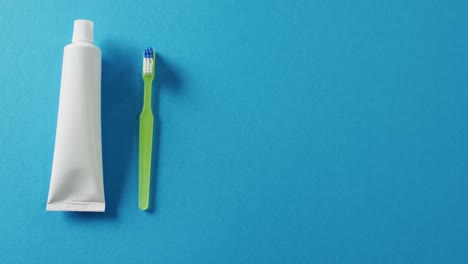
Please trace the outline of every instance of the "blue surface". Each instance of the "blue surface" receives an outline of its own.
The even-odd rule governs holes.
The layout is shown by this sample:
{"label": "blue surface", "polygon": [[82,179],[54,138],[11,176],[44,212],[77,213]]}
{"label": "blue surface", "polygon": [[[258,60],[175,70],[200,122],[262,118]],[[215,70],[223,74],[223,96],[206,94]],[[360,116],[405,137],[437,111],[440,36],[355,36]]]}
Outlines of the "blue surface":
{"label": "blue surface", "polygon": [[[370,1],[255,0],[97,1],[16,0],[3,2],[0,12],[2,30],[0,74],[0,263],[410,263],[468,263],[468,64],[468,1]],[[103,214],[55,213],[45,211],[54,145],[63,46],[70,42],[74,18],[87,18],[95,21],[95,38],[103,53],[103,150],[107,212]],[[137,121],[142,102],[141,60],[143,49],[151,44],[158,54],[157,85],[159,89],[160,142],[158,152],[154,210],[149,213],[139,211],[137,204]]]}

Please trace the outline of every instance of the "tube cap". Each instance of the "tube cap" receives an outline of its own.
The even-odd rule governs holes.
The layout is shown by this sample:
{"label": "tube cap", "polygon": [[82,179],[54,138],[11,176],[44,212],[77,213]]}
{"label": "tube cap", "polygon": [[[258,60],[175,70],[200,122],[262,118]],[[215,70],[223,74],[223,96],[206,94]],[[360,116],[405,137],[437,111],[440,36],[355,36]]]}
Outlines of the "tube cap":
{"label": "tube cap", "polygon": [[93,27],[94,23],[92,21],[79,19],[74,21],[74,26],[72,42],[86,42],[93,43],[94,38],[93,35]]}

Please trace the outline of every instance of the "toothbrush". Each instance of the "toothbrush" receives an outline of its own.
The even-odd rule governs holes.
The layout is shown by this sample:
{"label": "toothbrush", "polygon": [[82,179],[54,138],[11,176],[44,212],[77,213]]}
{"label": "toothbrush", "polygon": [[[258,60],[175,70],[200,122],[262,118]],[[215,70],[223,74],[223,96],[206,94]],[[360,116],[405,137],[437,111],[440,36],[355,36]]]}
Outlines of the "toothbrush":
{"label": "toothbrush", "polygon": [[142,111],[140,115],[139,162],[139,208],[142,210],[147,210],[149,206],[150,183],[151,173],[151,159],[152,149],[153,127],[153,121],[154,119],[151,106],[152,83],[155,76],[155,69],[156,57],[152,48],[145,48],[143,62],[143,72],[142,77],[144,81],[144,99]]}

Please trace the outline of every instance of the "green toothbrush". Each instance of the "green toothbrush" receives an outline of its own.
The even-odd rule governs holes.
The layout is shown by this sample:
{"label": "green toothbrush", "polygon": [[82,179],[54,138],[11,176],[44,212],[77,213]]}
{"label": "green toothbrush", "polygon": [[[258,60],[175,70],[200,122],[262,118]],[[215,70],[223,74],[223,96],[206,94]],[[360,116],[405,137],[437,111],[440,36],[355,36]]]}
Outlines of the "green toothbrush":
{"label": "green toothbrush", "polygon": [[140,117],[140,124],[139,155],[139,208],[142,210],[147,210],[149,206],[150,183],[151,173],[151,159],[152,149],[153,127],[153,121],[154,119],[151,106],[152,83],[155,76],[155,71],[156,57],[152,48],[145,48],[143,62],[143,72],[142,76],[144,81],[144,99],[143,108]]}

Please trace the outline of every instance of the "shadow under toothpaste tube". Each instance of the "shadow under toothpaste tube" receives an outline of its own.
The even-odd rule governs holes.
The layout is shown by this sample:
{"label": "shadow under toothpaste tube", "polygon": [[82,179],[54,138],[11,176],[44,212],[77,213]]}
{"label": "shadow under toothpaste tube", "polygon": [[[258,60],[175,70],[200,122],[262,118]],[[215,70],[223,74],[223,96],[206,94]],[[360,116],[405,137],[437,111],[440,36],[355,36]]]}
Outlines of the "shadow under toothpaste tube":
{"label": "shadow under toothpaste tube", "polygon": [[127,49],[112,42],[105,42],[102,44],[103,50],[102,103],[103,151],[104,183],[106,195],[107,209],[106,213],[110,216],[116,216],[123,192],[125,186],[132,174],[133,168],[137,167],[136,156],[137,158],[138,134],[138,122],[139,110],[141,103],[139,99],[142,89],[140,88],[141,78],[140,68],[141,60],[135,58],[134,49]]}

